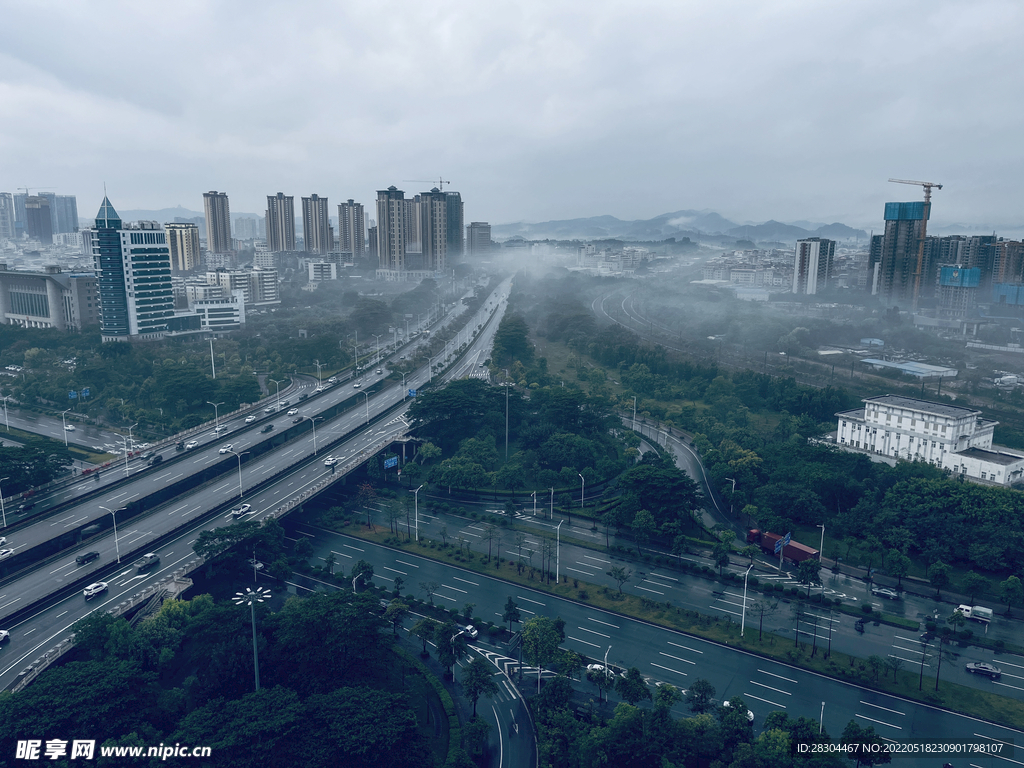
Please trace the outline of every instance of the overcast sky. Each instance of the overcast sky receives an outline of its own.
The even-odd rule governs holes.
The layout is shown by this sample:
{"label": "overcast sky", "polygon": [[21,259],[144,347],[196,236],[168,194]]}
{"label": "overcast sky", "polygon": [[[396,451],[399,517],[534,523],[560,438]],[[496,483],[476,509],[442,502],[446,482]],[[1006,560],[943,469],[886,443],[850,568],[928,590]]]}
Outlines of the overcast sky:
{"label": "overcast sky", "polygon": [[811,220],[879,228],[884,201],[921,199],[920,188],[886,183],[889,177],[929,180],[947,185],[934,195],[933,222],[999,226],[1024,224],[1021,202],[1024,73],[1020,50],[1024,4],[1016,1],[931,0],[623,2],[539,0],[469,2],[191,2],[63,2],[0,0],[0,191],[35,185],[78,196],[80,215],[90,218],[101,201],[104,180],[115,208],[201,207],[203,190],[227,191],[233,211],[263,213],[267,193],[320,194],[335,202],[352,197],[371,207],[376,191],[393,184],[411,194],[430,187],[415,180],[444,177],[464,196],[467,220],[534,221],[608,214],[630,220],[682,209],[710,209],[739,222]]}

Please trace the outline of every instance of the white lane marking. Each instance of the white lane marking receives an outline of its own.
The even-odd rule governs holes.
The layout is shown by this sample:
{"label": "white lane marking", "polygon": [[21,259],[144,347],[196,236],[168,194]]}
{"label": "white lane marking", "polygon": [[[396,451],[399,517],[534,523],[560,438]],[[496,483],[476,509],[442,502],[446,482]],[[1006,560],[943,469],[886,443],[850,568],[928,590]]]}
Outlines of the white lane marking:
{"label": "white lane marking", "polygon": [[691,648],[683,645],[668,641],[669,645],[700,654],[703,654],[703,651]]}
{"label": "white lane marking", "polygon": [[435,591],[434,595],[453,602],[457,602],[456,598],[445,595]]}
{"label": "white lane marking", "polygon": [[386,570],[387,570],[404,575],[408,576],[407,572],[405,572],[385,566],[382,567]]}
{"label": "white lane marking", "polygon": [[661,656],[665,656],[684,663],[688,663],[693,665],[697,663],[691,660],[685,659],[663,652],[659,652]]}
{"label": "white lane marking", "polygon": [[785,709],[787,708],[785,704],[780,703],[769,700],[744,692],[743,696],[763,702],[778,707]]}
{"label": "white lane marking", "polygon": [[660,669],[666,670],[682,676],[688,676],[688,673],[687,673],[669,668],[652,662],[650,666],[656,667]]}
{"label": "white lane marking", "polygon": [[588,616],[588,620],[613,628],[620,629],[620,626],[615,625],[589,617]]}
{"label": "white lane marking", "polygon": [[586,576],[594,576],[598,574],[592,572],[584,571],[567,566],[566,566],[564,570],[571,571],[582,574]]}
{"label": "white lane marking", "polygon": [[858,703],[877,708],[888,712],[902,716],[905,716],[905,713],[895,710],[886,708],[879,705],[868,702],[862,700]]}
{"label": "white lane marking", "polygon": [[586,555],[582,555],[586,559],[590,559],[603,563],[610,564],[611,561],[610,561],[595,557]]}
{"label": "white lane marking", "polygon": [[578,629],[587,632],[603,637],[607,639],[611,639],[609,635],[602,633],[580,626],[579,625]]}
{"label": "white lane marking", "polygon": [[773,673],[772,673],[765,670],[759,669],[757,671],[763,674],[766,674],[795,684],[799,681],[789,678]]}
{"label": "white lane marking", "polygon": [[545,604],[538,601],[523,597],[519,595],[516,595],[517,598],[529,602],[539,605],[546,608]]}
{"label": "white lane marking", "polygon": [[679,580],[675,578],[659,574],[651,573],[649,576],[662,579],[675,581],[678,582]]}
{"label": "white lane marking", "polygon": [[902,730],[902,727],[894,724],[868,717],[859,713],[855,713],[855,717],[859,717],[872,722]]}
{"label": "white lane marking", "polygon": [[581,643],[585,644],[592,647],[598,648],[601,647],[596,644],[576,638],[572,636],[566,636],[571,640]]}
{"label": "white lane marking", "polygon": [[469,581],[458,577],[453,577],[454,580],[456,580],[475,586],[479,586],[479,584],[474,582]]}
{"label": "white lane marking", "polygon": [[452,589],[456,591],[460,592],[464,594],[468,594],[466,590],[461,589],[448,585],[442,583],[441,587]]}
{"label": "white lane marking", "polygon": [[412,567],[419,568],[419,566],[417,565],[396,559],[396,562]]}
{"label": "white lane marking", "polygon": [[1004,687],[1009,687],[1016,690],[1024,690],[1024,688],[1007,684],[1008,683],[995,682],[994,680],[994,684],[1003,686]]}
{"label": "white lane marking", "polygon": [[55,618],[59,618],[69,612],[70,611],[66,610],[56,616]]}
{"label": "white lane marking", "polygon": [[343,544],[344,547],[358,551],[363,552],[366,550],[357,547],[346,544]]}
{"label": "white lane marking", "polygon": [[664,595],[664,592],[661,592],[643,587],[642,586],[638,586],[635,588],[642,590],[650,592],[655,594]]}
{"label": "white lane marking", "polygon": [[346,553],[343,553],[331,550],[332,553],[351,559],[352,559],[352,556]]}
{"label": "white lane marking", "polygon": [[756,681],[751,680],[750,682],[755,685],[780,693],[784,695],[792,695],[791,693]]}

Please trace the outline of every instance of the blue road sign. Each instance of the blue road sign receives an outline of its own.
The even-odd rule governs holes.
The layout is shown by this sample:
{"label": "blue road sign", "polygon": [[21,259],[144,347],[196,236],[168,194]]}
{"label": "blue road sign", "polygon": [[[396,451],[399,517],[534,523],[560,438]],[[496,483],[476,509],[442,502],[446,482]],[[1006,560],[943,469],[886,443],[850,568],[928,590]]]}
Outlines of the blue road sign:
{"label": "blue road sign", "polygon": [[390,468],[397,466],[398,462],[398,456],[385,459],[384,466],[385,469]]}
{"label": "blue road sign", "polygon": [[407,394],[411,397],[416,397],[416,390],[414,389],[409,389]]}
{"label": "blue road sign", "polygon": [[784,543],[782,539],[779,539],[776,543],[774,549],[774,553],[777,554],[783,549]]}
{"label": "blue road sign", "polygon": [[787,533],[784,538],[784,546],[788,546],[790,544],[791,540],[791,533]]}
{"label": "blue road sign", "polygon": [[69,399],[70,400],[79,398],[78,397],[78,392],[76,391],[70,391],[68,395]]}
{"label": "blue road sign", "polygon": [[83,388],[85,389],[81,390],[81,395],[82,397],[86,397],[90,396],[90,388]]}

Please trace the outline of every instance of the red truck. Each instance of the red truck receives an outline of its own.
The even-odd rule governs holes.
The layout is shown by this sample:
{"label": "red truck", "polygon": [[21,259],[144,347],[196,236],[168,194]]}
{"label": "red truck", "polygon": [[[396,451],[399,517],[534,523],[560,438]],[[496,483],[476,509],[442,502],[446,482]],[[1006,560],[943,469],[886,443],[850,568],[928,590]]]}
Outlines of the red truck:
{"label": "red truck", "polygon": [[[747,535],[747,542],[759,545],[766,555],[773,557],[777,557],[775,550],[776,543],[785,537],[767,531],[763,532],[752,528]],[[792,540],[783,549],[783,558],[796,564],[809,559],[820,559],[819,551]]]}

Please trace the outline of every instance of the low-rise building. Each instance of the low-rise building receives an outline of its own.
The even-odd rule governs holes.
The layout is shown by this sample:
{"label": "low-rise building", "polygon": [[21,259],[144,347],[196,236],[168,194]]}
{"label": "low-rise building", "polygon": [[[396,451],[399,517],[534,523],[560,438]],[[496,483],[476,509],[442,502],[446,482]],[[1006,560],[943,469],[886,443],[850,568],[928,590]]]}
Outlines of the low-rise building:
{"label": "low-rise building", "polygon": [[9,270],[7,263],[0,263],[0,323],[18,325],[28,328],[55,328],[61,330],[80,330],[84,327],[99,324],[99,299],[96,276],[91,273],[65,273],[57,266],[48,266],[42,272]]}

